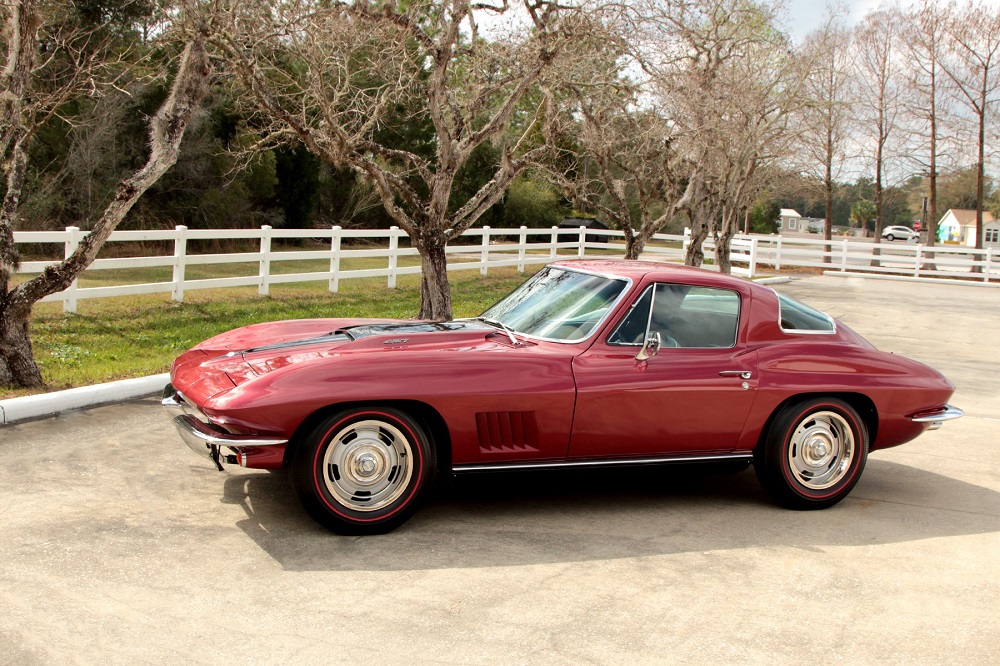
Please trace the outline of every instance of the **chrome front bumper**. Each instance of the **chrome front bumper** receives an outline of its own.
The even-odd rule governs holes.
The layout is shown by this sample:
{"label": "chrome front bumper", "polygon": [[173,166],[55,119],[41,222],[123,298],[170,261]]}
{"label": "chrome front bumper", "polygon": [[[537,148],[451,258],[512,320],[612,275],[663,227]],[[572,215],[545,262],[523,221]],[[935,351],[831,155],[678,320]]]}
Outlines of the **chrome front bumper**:
{"label": "chrome front bumper", "polygon": [[[223,470],[223,462],[246,466],[246,455],[242,447],[264,447],[285,445],[289,440],[251,435],[235,435],[217,429],[210,424],[205,416],[187,402],[183,396],[169,383],[164,389],[163,398],[161,403],[169,415],[181,438],[193,451],[213,461],[219,470]],[[224,452],[223,448],[228,449],[231,453]]]}
{"label": "chrome front bumper", "polygon": [[918,416],[911,417],[911,421],[915,423],[930,423],[928,430],[935,430],[941,427],[944,421],[953,420],[964,416],[964,410],[950,405],[945,405],[942,410],[928,414],[922,414]]}

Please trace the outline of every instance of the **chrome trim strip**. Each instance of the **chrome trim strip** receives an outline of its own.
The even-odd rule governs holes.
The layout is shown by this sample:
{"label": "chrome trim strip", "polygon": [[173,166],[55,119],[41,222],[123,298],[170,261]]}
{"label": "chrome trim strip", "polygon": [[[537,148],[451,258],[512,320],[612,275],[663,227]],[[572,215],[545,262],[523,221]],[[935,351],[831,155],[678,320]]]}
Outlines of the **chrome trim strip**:
{"label": "chrome trim strip", "polygon": [[953,420],[964,416],[964,410],[950,405],[945,405],[942,411],[936,413],[913,417],[910,420],[915,423],[931,423],[931,430],[940,428],[944,421]]}
{"label": "chrome trim strip", "polygon": [[456,465],[451,468],[453,473],[485,472],[515,470],[565,469],[580,468],[661,464],[672,463],[692,463],[734,461],[752,461],[752,452],[739,453],[719,454],[692,456],[667,456],[651,458],[637,458],[563,461],[524,463],[502,463],[472,464]]}
{"label": "chrome trim strip", "polygon": [[196,444],[195,450],[201,453],[200,449],[206,446],[249,447],[257,447],[278,446],[287,444],[288,440],[284,439],[250,435],[237,435],[215,431],[193,416],[188,414],[184,414],[171,419],[181,436],[190,446],[192,441]]}

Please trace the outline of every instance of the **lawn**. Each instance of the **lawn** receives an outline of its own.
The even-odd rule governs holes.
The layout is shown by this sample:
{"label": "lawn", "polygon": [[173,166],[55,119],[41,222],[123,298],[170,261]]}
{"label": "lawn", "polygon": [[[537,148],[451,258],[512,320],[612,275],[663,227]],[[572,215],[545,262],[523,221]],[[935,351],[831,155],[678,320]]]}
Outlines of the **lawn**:
{"label": "lawn", "polygon": [[[241,288],[188,291],[182,304],[171,301],[168,294],[85,300],[79,302],[77,314],[63,314],[61,302],[36,305],[31,331],[36,357],[49,390],[53,390],[166,372],[173,358],[195,344],[218,333],[247,324],[284,319],[327,317],[372,317],[411,318],[418,314],[420,298],[419,275],[399,276],[396,289],[387,289],[385,278],[341,280],[339,293],[329,293],[326,281],[272,286],[270,297],[259,297],[256,288]],[[527,274],[518,274],[514,269],[492,268],[488,277],[479,276],[478,271],[461,271],[450,274],[454,316],[475,316],[523,281],[535,268],[529,267]],[[0,389],[0,399],[30,394],[37,391],[13,391]],[[101,275],[95,282],[104,283],[111,275]],[[85,279],[80,286],[98,286]]]}

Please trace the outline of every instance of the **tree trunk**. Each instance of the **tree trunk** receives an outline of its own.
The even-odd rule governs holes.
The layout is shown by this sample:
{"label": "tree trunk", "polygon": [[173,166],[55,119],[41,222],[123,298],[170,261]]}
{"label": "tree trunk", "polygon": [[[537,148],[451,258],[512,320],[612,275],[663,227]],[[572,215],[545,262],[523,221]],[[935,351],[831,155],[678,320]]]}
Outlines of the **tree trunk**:
{"label": "tree trunk", "polygon": [[31,387],[42,385],[42,376],[34,358],[29,332],[29,323],[30,309],[25,314],[18,308],[9,308],[5,298],[0,298],[0,386]]}
{"label": "tree trunk", "polygon": [[828,131],[824,186],[825,194],[825,206],[824,239],[827,243],[824,247],[825,250],[823,260],[824,263],[831,263],[832,258],[829,253],[832,247],[829,243],[832,239],[833,203],[833,185],[834,187],[832,168],[833,142],[832,131]]}
{"label": "tree trunk", "polygon": [[[872,252],[873,258],[870,264],[873,268],[881,265],[877,257],[881,254],[880,247],[877,245],[881,243],[881,234],[884,227],[884,204],[883,175],[883,149],[882,140],[880,139],[876,152],[877,156],[876,163],[875,195],[876,213]],[[881,114],[880,116],[880,129],[881,127]]]}
{"label": "tree trunk", "polygon": [[[984,249],[984,229],[983,214],[985,195],[985,176],[984,172],[985,150],[985,110],[980,116],[979,120],[978,137],[978,161],[976,175],[976,195],[977,199],[976,212],[976,240],[975,247],[978,249]],[[981,108],[986,109],[986,100],[984,96]]]}
{"label": "tree trunk", "polygon": [[734,212],[727,211],[723,219],[721,232],[716,241],[715,250],[716,262],[721,273],[727,274],[731,274],[732,270],[731,253],[731,241],[735,234],[736,230],[735,216]]}
{"label": "tree trunk", "polygon": [[696,211],[689,211],[689,220],[691,224],[691,235],[685,257],[685,265],[696,267],[700,267],[704,260],[704,255],[703,244],[709,233],[709,229],[703,216],[694,213]]}
{"label": "tree trunk", "polygon": [[[930,123],[930,154],[928,179],[929,189],[927,216],[924,222],[924,231],[927,235],[926,240],[926,245],[932,248],[935,244],[937,232],[937,141],[936,77],[932,69],[931,80],[930,107],[929,119]],[[922,269],[930,271],[937,270],[933,261],[935,254],[927,251],[924,255],[925,262]]]}
{"label": "tree trunk", "polygon": [[16,210],[6,211],[7,196],[0,224],[2,228],[0,254],[4,261],[2,275],[4,288],[0,293],[0,385],[15,387],[35,388],[45,385],[33,356],[29,332],[30,315],[34,304],[46,296],[65,289],[92,263],[106,240],[146,190],[158,180],[176,161],[187,126],[206,91],[211,68],[205,46],[206,34],[198,31],[185,49],[169,96],[150,121],[150,154],[146,164],[138,171],[120,182],[115,196],[89,234],[83,239],[74,253],[61,263],[47,268],[39,275],[9,290],[6,280],[13,268],[7,264],[10,257],[17,259],[12,234],[5,233],[13,227]]}
{"label": "tree trunk", "polygon": [[421,302],[419,318],[434,321],[445,321],[453,318],[451,303],[451,292],[447,269],[446,242],[443,236],[432,236],[417,244],[417,248],[420,254],[422,263],[421,272]]}
{"label": "tree trunk", "polygon": [[625,242],[626,246],[625,255],[625,260],[637,260],[644,248],[645,242],[644,238],[639,234],[634,233],[631,229],[625,230]]}

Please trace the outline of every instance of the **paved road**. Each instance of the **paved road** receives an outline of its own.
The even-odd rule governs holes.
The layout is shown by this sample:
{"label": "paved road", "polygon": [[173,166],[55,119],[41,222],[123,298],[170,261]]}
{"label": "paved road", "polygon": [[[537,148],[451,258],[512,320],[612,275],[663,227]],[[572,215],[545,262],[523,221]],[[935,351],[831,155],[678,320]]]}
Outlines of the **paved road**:
{"label": "paved road", "polygon": [[901,448],[875,453],[852,496],[830,511],[802,513],[782,510],[769,503],[750,471],[732,475],[689,471],[499,477],[467,482],[439,494],[409,524],[387,536],[350,539],[325,533],[301,513],[281,474],[250,471],[215,472],[183,447],[152,399],[0,428],[0,664],[69,663],[259,663],[440,664],[881,663],[997,664],[1000,653],[1000,290],[826,277],[799,280],[779,288],[838,315],[878,345],[925,360],[945,371],[960,388],[955,399],[970,415]]}

